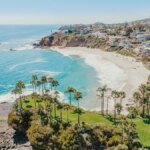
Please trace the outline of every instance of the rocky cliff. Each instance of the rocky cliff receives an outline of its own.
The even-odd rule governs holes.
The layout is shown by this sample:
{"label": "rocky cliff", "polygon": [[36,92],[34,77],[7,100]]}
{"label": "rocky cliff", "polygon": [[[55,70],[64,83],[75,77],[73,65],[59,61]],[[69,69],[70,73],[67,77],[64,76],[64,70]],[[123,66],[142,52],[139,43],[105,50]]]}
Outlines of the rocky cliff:
{"label": "rocky cliff", "polygon": [[42,39],[39,44],[40,47],[49,47],[54,46],[71,47],[86,47],[97,48],[101,48],[106,46],[106,41],[102,39],[97,38],[92,36],[87,35],[73,34],[66,34],[59,32],[57,33],[55,33],[50,36],[49,36],[42,38]]}

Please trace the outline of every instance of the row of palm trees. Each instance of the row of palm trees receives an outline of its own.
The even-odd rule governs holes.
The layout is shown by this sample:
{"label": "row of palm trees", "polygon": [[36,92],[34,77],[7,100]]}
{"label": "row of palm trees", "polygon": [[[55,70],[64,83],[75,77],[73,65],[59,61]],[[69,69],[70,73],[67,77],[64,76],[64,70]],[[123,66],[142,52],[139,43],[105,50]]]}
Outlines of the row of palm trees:
{"label": "row of palm trees", "polygon": [[[54,117],[56,120],[56,109],[59,109],[60,111],[60,118],[62,122],[62,109],[63,107],[66,111],[67,109],[67,121],[69,121],[68,116],[68,112],[69,106],[70,105],[71,106],[72,105],[72,101],[75,100],[77,101],[77,109],[76,113],[78,114],[78,124],[80,124],[80,100],[83,96],[82,97],[82,92],[78,91],[74,88],[70,86],[66,89],[65,93],[67,94],[69,98],[69,105],[68,105],[63,105],[62,107],[61,103],[59,103],[60,96],[58,95],[60,94],[56,89],[58,85],[59,87],[59,82],[55,79],[51,77],[41,76],[40,81],[37,75],[33,75],[31,80],[30,83],[32,86],[33,94],[32,92],[32,97],[34,101],[35,108],[36,110],[37,104],[39,108],[39,102],[40,104],[41,100],[34,100],[39,97],[40,99],[44,100],[45,104],[45,110],[46,108],[49,112],[50,116],[51,119],[51,114],[52,110],[51,106],[46,104],[53,102],[54,106]],[[22,104],[24,96],[23,97],[24,91],[24,90],[26,87],[24,82],[22,81],[18,81],[15,86],[16,87],[12,90],[12,94],[14,94],[17,100],[17,94],[19,97],[17,101],[17,106],[20,106],[20,109],[23,109]]]}
{"label": "row of palm trees", "polygon": [[117,112],[119,116],[121,112],[123,107],[122,108],[122,104],[123,100],[126,96],[125,92],[121,91],[112,90],[105,85],[103,85],[101,86],[97,89],[97,95],[100,99],[101,113],[103,116],[105,113],[104,111],[105,107],[105,102],[106,100],[106,115],[108,115],[109,109],[109,100],[113,99],[114,103],[114,121],[116,120]]}
{"label": "row of palm trees", "polygon": [[133,94],[134,102],[136,103],[136,107],[138,110],[142,110],[142,116],[150,116],[150,85],[148,84],[142,84],[141,86],[140,84],[138,91]]}

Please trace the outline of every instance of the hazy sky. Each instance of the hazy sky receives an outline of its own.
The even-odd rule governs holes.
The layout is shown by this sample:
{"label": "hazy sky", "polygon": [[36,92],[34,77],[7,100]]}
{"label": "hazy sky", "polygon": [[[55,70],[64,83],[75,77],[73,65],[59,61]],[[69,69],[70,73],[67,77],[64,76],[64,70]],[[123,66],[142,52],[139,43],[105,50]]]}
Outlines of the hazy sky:
{"label": "hazy sky", "polygon": [[85,23],[89,23],[98,22],[111,23],[122,22],[140,19],[146,18],[150,18],[150,0],[0,0],[0,24],[62,24]]}

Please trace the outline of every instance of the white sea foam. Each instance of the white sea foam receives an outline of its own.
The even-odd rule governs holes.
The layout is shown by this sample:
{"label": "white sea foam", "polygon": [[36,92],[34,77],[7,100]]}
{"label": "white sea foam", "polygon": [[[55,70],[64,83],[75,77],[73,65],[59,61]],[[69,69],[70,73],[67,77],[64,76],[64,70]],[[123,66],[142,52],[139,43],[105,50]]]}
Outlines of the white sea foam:
{"label": "white sea foam", "polygon": [[[5,94],[0,95],[0,103],[5,102],[9,102],[7,103],[11,102],[14,102],[16,98],[15,99],[15,95],[14,95],[10,92]],[[65,95],[61,92],[59,90],[59,101],[64,102],[68,102],[69,101]],[[32,92],[32,89],[27,89],[24,91],[24,95],[28,95],[32,94],[33,90]],[[54,92],[56,91],[52,91],[51,94],[54,95]]]}
{"label": "white sea foam", "polygon": [[46,75],[51,76],[55,76],[60,74],[62,72],[57,72],[44,70],[33,70],[33,73],[39,73],[39,72]]}
{"label": "white sea foam", "polygon": [[48,62],[42,59],[36,59],[36,60],[28,62],[21,63],[17,64],[14,65],[9,68],[9,71],[11,71],[20,66],[30,64],[39,63],[43,63]]}
{"label": "white sea foam", "polygon": [[15,48],[14,50],[18,51],[29,50],[34,48],[34,46],[32,45],[26,45],[24,46]]}
{"label": "white sea foam", "polygon": [[[15,95],[14,95],[10,92],[5,94],[0,95],[0,103],[3,102],[14,102],[15,100]],[[24,95],[28,95],[32,93],[32,90],[31,89],[27,89],[26,91],[25,89]]]}

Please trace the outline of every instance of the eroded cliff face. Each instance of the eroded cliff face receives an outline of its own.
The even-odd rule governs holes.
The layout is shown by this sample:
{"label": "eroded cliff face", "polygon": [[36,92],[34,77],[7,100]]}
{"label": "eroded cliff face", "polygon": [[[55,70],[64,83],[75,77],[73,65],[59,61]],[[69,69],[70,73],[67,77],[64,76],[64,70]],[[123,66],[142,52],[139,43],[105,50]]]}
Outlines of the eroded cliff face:
{"label": "eroded cliff face", "polygon": [[64,47],[84,47],[99,48],[106,45],[105,41],[88,35],[84,36],[85,35],[73,34],[67,34],[61,33],[57,32],[59,33],[55,33],[50,36],[49,36],[42,38],[42,39],[39,44],[42,47],[61,46]]}

